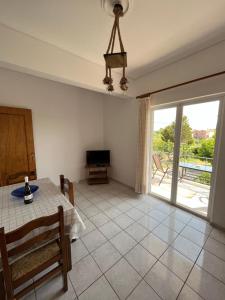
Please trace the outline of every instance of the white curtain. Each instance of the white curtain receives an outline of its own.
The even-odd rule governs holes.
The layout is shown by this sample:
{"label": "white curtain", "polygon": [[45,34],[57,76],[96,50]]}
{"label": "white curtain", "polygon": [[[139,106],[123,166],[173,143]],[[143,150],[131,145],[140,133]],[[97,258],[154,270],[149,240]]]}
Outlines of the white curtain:
{"label": "white curtain", "polygon": [[140,99],[139,102],[139,127],[138,150],[137,164],[136,177],[136,183],[135,190],[137,193],[141,193],[144,194],[148,193],[149,179],[149,168],[150,140],[150,111],[151,107],[150,98],[146,98],[144,99]]}

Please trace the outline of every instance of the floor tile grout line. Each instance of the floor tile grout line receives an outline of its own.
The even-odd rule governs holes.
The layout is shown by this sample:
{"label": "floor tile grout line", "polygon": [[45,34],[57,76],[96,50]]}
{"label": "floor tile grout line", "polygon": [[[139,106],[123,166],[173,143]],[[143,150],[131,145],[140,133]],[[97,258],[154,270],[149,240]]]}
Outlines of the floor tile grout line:
{"label": "floor tile grout line", "polygon": [[[190,271],[189,272],[187,277],[186,280],[185,280],[183,285],[176,299],[178,299],[179,296],[184,287],[188,280],[188,278],[189,278],[192,271],[197,264],[197,261],[199,257],[200,256],[202,251],[205,244],[208,239],[208,237],[204,244],[202,248],[201,246],[201,250],[198,255],[194,262],[194,263]],[[201,298],[202,296],[191,287],[190,287],[193,291],[197,293]]]}
{"label": "floor tile grout line", "polygon": [[[106,272],[103,272],[97,262],[92,254],[93,252],[99,248],[104,245],[108,242],[109,242],[109,240],[105,240],[107,241],[100,246],[91,252],[89,250],[84,243],[83,243],[85,247],[88,252],[88,255],[86,256],[90,255],[97,265],[99,269],[102,274],[102,276],[98,277],[95,281],[82,292],[78,297],[79,299],[79,296],[87,290],[92,285],[103,276],[104,276],[107,281],[113,290],[116,294],[119,300],[121,298],[119,297],[114,289],[110,283],[105,275]],[[117,261],[116,262],[116,263],[111,266],[107,271],[122,259],[122,257]],[[110,243],[114,248],[115,249],[118,251],[114,246]]]}
{"label": "floor tile grout line", "polygon": [[[183,235],[182,236],[182,232],[181,231],[180,236],[188,240],[189,241],[190,241],[197,246],[201,248],[203,246],[199,244],[198,244],[194,241],[190,239],[190,238]],[[205,244],[205,242],[208,238],[206,235],[206,238],[203,244]]]}
{"label": "floor tile grout line", "polygon": [[[143,225],[140,224],[136,221],[134,221],[134,222],[123,229],[123,228],[118,225],[120,224],[116,224],[121,228],[121,231],[125,231],[125,233],[126,233],[131,237],[132,237],[132,240],[133,238],[135,242],[140,243],[148,234],[146,234],[146,235],[143,239],[138,242],[131,236],[128,232],[126,232],[126,229],[131,225],[135,223],[137,223],[146,229]],[[169,246],[173,243],[168,243],[163,240],[159,237],[154,234],[153,231],[157,227],[162,224],[163,220],[161,220],[158,225],[151,230],[147,229],[149,230],[149,234],[153,233],[152,234],[158,238],[163,242],[169,244]],[[114,236],[109,239],[103,234],[105,233],[102,233],[106,239],[110,241],[111,239],[121,233],[122,232],[118,233]],[[98,227],[96,227],[93,231],[97,229],[99,230],[99,227],[102,227],[100,226]],[[101,245],[94,250],[93,251],[97,250],[97,249],[103,245],[103,244]],[[180,235],[179,233],[178,235],[174,240]],[[182,253],[177,250],[177,251],[183,255]],[[185,228],[187,225],[187,224],[183,227]],[[86,234],[88,234],[92,232],[92,231],[88,233]],[[151,254],[147,249],[146,250]],[[131,248],[129,251],[132,250]],[[113,219],[112,220],[113,222]],[[101,233],[101,230],[100,231]],[[82,237],[81,238],[82,240]]]}
{"label": "floor tile grout line", "polygon": [[[129,295],[133,295],[132,294],[135,290],[141,283],[143,281],[150,287],[161,300],[163,300],[163,299],[154,288],[149,285],[150,284],[146,282],[144,278],[144,276],[140,281],[132,290],[125,299],[126,300],[131,296]],[[150,273],[150,271],[156,263],[154,263],[154,264],[149,271]]]}
{"label": "floor tile grout line", "polygon": [[[139,274],[138,272],[129,262],[126,258],[125,256],[124,258],[133,269],[137,272],[141,278],[141,279],[138,283],[132,290],[128,295],[126,298],[127,299],[133,292],[137,287],[143,280],[151,287],[160,298],[161,299],[162,299],[157,292],[158,291],[155,291],[153,287],[150,286],[151,285],[147,283],[144,278],[145,278],[145,277],[157,263],[160,260],[156,258],[156,261],[155,262],[145,274],[143,277],[141,274]],[[128,252],[129,253],[132,249]]]}
{"label": "floor tile grout line", "polygon": [[219,243],[223,245],[224,246],[225,246],[225,242],[222,242],[218,240],[211,236],[209,236],[210,238]]}
{"label": "floor tile grout line", "polygon": [[[115,293],[117,296],[119,300],[120,298],[119,296],[109,281],[104,272],[103,274],[104,278],[105,278],[112,289]],[[118,260],[118,262],[119,262],[119,261]],[[97,262],[96,261],[96,263],[97,263]]]}
{"label": "floor tile grout line", "polygon": [[[221,283],[225,286],[225,282],[224,282],[213,274],[211,273],[203,267],[202,267],[196,263],[194,264],[199,268],[203,270],[210,275],[215,279]],[[201,251],[201,253],[203,249],[204,250],[203,248]]]}
{"label": "floor tile grout line", "polygon": [[[209,250],[205,248],[202,249],[208,252],[212,255],[219,259],[219,260],[223,260],[221,261],[225,262],[225,259],[222,258],[215,254]],[[208,239],[207,238],[207,240],[208,240]]]}
{"label": "floor tile grout line", "polygon": [[[104,237],[105,237],[107,241],[102,244],[96,248],[92,251],[87,250],[91,253],[98,249],[102,246],[108,241],[114,246],[114,248],[116,247],[112,244],[111,239],[115,238],[115,237],[123,232],[124,232],[130,236],[136,243],[141,245],[143,247],[140,243],[142,241],[146,238],[147,235],[152,234],[156,237],[159,238],[151,232],[154,230],[149,230],[149,233],[139,241],[139,242],[134,239],[127,231],[126,233],[126,229],[131,225],[135,223],[134,221],[133,223],[129,225],[124,229],[118,225],[121,229],[121,231],[110,238],[110,239],[102,233]],[[96,230],[96,229],[100,231],[101,232],[98,228],[94,229],[93,231]],[[135,246],[131,248],[128,252],[134,248]],[[153,253],[151,253],[146,249],[151,255]],[[81,239],[83,243],[84,243],[82,239],[82,236]],[[123,254],[119,252],[121,255]],[[166,243],[165,241],[162,242]],[[118,249],[115,250],[119,251]],[[89,233],[93,232],[92,231],[90,232]],[[138,224],[140,225],[139,222]],[[161,238],[160,240],[162,241]]]}
{"label": "floor tile grout line", "polygon": [[[175,272],[174,272],[167,267],[169,266],[165,266],[160,260],[161,258],[164,254],[169,248],[172,245],[167,243],[168,245],[168,246],[157,259],[157,260],[150,269],[145,275],[143,278],[144,281],[155,291],[158,296],[162,299],[162,297],[158,295],[157,291],[145,280],[146,275],[150,272],[153,267],[159,262],[162,264],[171,272],[177,277],[180,279]],[[182,286],[181,291],[183,287],[184,286]],[[183,280],[180,281],[184,282]]]}
{"label": "floor tile grout line", "polygon": [[[137,206],[133,206],[127,210],[123,211],[121,211],[121,210],[117,208],[121,213],[120,215],[126,213],[133,208],[139,209],[138,210],[146,215],[148,215],[154,219],[154,220],[159,221],[158,219],[154,218],[154,216],[151,216],[149,214],[149,212],[144,212],[136,207],[139,205],[137,203]],[[87,218],[90,218],[95,216],[100,213],[98,213],[90,217],[86,215],[84,211],[83,210],[93,205],[94,206],[104,213],[104,210],[100,208],[96,205],[90,201],[88,199],[87,197],[87,200],[93,204],[88,207],[84,208],[83,209],[78,206],[80,210],[84,213]],[[166,215],[165,219],[173,213],[175,211],[173,211]],[[157,211],[157,208],[153,207],[151,207],[150,211],[156,209]],[[110,208],[112,208],[119,205],[111,205],[112,207]],[[112,217],[107,216],[110,218]],[[106,200],[105,200],[105,201],[109,202]],[[166,214],[165,212],[164,214]],[[130,218],[132,218],[131,216]]]}
{"label": "floor tile grout line", "polygon": [[[84,245],[88,252],[88,253],[85,257],[91,254],[91,256],[94,260],[102,273],[103,274],[105,275],[106,271],[107,272],[117,264],[120,260],[124,258],[127,262],[137,273],[141,278],[140,282],[139,281],[137,285],[142,281],[146,275],[153,267],[159,260],[160,259],[156,257],[139,243],[143,240],[144,240],[147,235],[152,233],[152,231],[150,231],[143,239],[138,242],[135,239],[136,244],[127,252],[124,254],[120,253],[110,241],[110,239],[106,238],[107,240],[102,244],[94,250],[90,252],[88,248],[86,246],[83,241],[82,241]],[[149,253],[154,257],[156,258],[156,262],[152,265],[146,274],[143,276],[139,273],[138,272],[127,260],[125,256],[135,248],[138,244],[142,247]],[[121,256],[119,260],[114,263],[111,267],[104,272],[103,272],[95,259],[92,255],[92,253],[108,242],[110,242],[114,249],[119,252]],[[90,286],[88,286],[86,290],[95,282],[99,279],[98,277]],[[167,247],[160,257],[163,255],[168,248],[169,247]],[[156,291],[147,283],[156,293],[158,295]],[[122,231],[126,231],[124,230],[129,227],[129,226],[124,229],[122,229]],[[115,236],[121,233],[121,232],[115,235]],[[110,283],[109,283],[112,288],[113,288]],[[128,297],[130,294],[127,296]],[[83,259],[84,257],[83,258],[80,259]],[[133,290],[132,291],[133,293]]]}
{"label": "floor tile grout line", "polygon": [[[160,261],[160,259],[165,252],[166,252],[169,247],[171,247],[185,257],[183,254],[176,249],[171,246],[171,245],[180,234],[177,234],[177,237],[170,243],[164,241],[159,237],[155,235],[158,238],[165,243],[169,245],[168,246],[159,258],[157,258],[149,251],[145,248],[148,252],[156,258],[156,261],[151,267],[145,275],[144,277],[139,273],[138,272],[127,260],[125,256],[130,252],[139,244],[143,247],[142,244],[139,243],[144,240],[146,236],[152,233],[154,236],[153,230],[162,224],[164,220],[161,220],[161,223],[160,223],[144,237],[138,242],[135,239],[135,241],[137,244],[133,247],[126,253],[123,255],[119,252],[122,256],[120,259],[120,261],[123,257],[128,263],[138,274],[140,276],[141,276],[143,280],[147,273],[151,272],[150,271],[157,262],[158,262],[162,263],[165,267],[183,282],[185,281],[182,279],[174,272],[164,264]],[[126,230],[128,227],[137,222],[137,221],[129,225],[124,229],[121,230],[123,231],[133,238]],[[105,244],[105,243],[103,244],[91,252],[90,253],[90,254]],[[109,271],[113,266],[119,262],[118,260],[117,262],[110,267],[107,271]],[[107,239],[114,248],[116,247],[110,242],[110,239]],[[188,226],[187,222],[184,227]],[[192,261],[193,262],[193,266],[196,264]],[[115,236],[121,233],[121,232],[115,235]],[[134,289],[133,289],[131,293],[128,296],[132,293]],[[147,284],[152,288],[148,283]],[[183,287],[184,286],[182,286],[181,291]],[[140,226],[141,224],[138,223]],[[201,248],[200,245],[199,248]],[[117,249],[116,249],[117,251],[119,250]],[[143,225],[142,227],[144,227]]]}
{"label": "floor tile grout line", "polygon": [[[100,271],[101,275],[94,280],[91,284],[78,295],[76,291],[76,294],[78,298],[78,300],[81,294],[82,294],[91,286],[99,279],[100,279],[104,274],[98,265],[97,263],[97,265]],[[88,254],[84,257],[79,260],[80,261],[86,257],[91,256],[91,258],[95,261],[93,257],[84,243],[83,243],[85,247],[88,252]],[[74,265],[78,263],[77,261]],[[75,292],[76,290],[74,286]],[[73,283],[72,284],[73,286]]]}
{"label": "floor tile grout line", "polygon": [[[205,271],[209,274],[216,279],[220,281],[225,285],[225,283],[223,282],[212,274],[205,269],[200,266],[194,261],[187,257],[187,256],[177,249],[173,247],[172,243],[167,249],[170,247],[174,250],[178,252],[179,254],[183,256],[187,259],[191,261],[192,263]],[[200,246],[198,247],[202,249],[199,251],[198,258],[200,254],[201,254],[202,250],[207,251],[214,256],[219,259],[223,261],[224,263],[225,261],[225,260],[224,260],[220,258],[214,254],[208,251],[207,249],[203,248],[205,246]],[[174,273],[176,276],[180,278],[179,276],[167,267],[170,271]],[[160,263],[164,264],[166,266],[163,262]],[[205,242],[206,243],[207,239]],[[188,241],[190,241],[189,239]]]}
{"label": "floor tile grout line", "polygon": [[[94,250],[90,252],[88,248],[86,246],[84,242],[82,241],[85,247],[88,252],[88,253],[85,257],[89,255],[93,258],[103,275],[116,265],[120,260],[124,258],[127,262],[137,273],[141,278],[140,282],[138,284],[145,278],[140,274],[137,271],[127,260],[125,256],[126,255],[136,247],[138,243],[139,244],[143,247],[140,243],[147,235],[151,233],[150,231],[143,239],[138,242],[135,239],[136,244],[130,249],[129,250],[129,251],[124,254],[120,253],[110,241],[110,239],[106,238],[106,241]],[[121,256],[119,260],[114,263],[111,267],[104,272],[103,273],[100,267],[95,259],[92,255],[92,253],[101,247],[108,242],[110,242],[114,249],[119,252]],[[144,276],[148,273],[158,260],[158,258],[157,258],[153,255],[156,259],[156,261],[146,273]],[[87,289],[82,292],[82,293],[87,290],[90,286],[99,279],[98,277],[89,287],[88,285]],[[119,234],[123,231],[125,231],[125,229],[121,229],[123,230],[119,233],[115,235],[115,236]],[[144,248],[146,251],[152,255],[148,250]],[[109,282],[110,285],[113,289],[116,292],[112,286]],[[84,258],[84,257],[79,260],[79,261]],[[167,249],[164,251],[165,252]],[[108,282],[108,279],[107,280]],[[120,300],[120,297],[119,298]]]}
{"label": "floor tile grout line", "polygon": [[[179,250],[177,249],[172,245],[178,237],[180,236],[184,238],[188,241],[191,242],[200,248],[200,250],[199,254],[200,254],[203,248],[203,247],[196,244],[190,240],[182,236],[181,233],[176,237],[176,239],[174,239],[173,243],[172,242],[170,246],[180,254],[185,257],[185,258],[189,260],[195,264],[195,261],[192,260]],[[185,229],[188,224],[186,224],[184,228]]]}
{"label": "floor tile grout line", "polygon": [[199,230],[195,227],[194,228],[191,224],[190,226],[190,222],[194,219],[196,219],[199,217],[194,216],[188,221],[187,225],[193,229],[194,229],[199,232],[203,234],[204,235],[205,235],[209,236],[212,231],[213,228],[212,227],[208,221],[201,219],[200,218],[200,222],[201,222],[205,223],[211,227],[210,231],[207,235],[207,232],[206,234],[203,232]]}
{"label": "floor tile grout line", "polygon": [[[147,284],[150,286],[159,297],[161,300],[162,298],[158,293],[145,279],[146,276],[159,261],[161,264],[160,259],[162,257],[169,247],[167,247],[158,258],[156,257],[152,254],[156,259],[155,263],[154,263],[148,271],[143,277],[142,280],[144,280],[146,283]],[[169,269],[168,270],[172,272],[167,266],[165,267]],[[150,251],[149,251],[145,248],[143,249],[146,249],[151,255]],[[128,296],[128,298],[130,294],[131,296],[131,292]]]}
{"label": "floor tile grout line", "polygon": [[[94,192],[97,190],[95,189],[90,191],[92,191],[92,192],[97,193],[95,194],[99,196],[101,194]],[[90,200],[87,198],[89,196],[84,196],[86,195],[81,192],[80,193],[83,194],[84,197],[88,199],[86,200]],[[124,193],[129,196],[131,195],[128,193]],[[102,199],[107,201],[107,199],[103,198]],[[113,195],[115,196],[115,194],[112,194]],[[119,193],[116,194],[117,196],[118,194]],[[125,189],[125,191],[126,191],[126,190]],[[169,206],[169,203],[168,204]]]}
{"label": "floor tile grout line", "polygon": [[[118,224],[116,223],[119,227],[133,238],[126,230],[127,228],[135,223],[137,223],[143,227],[143,228],[147,229],[147,228],[143,226],[144,225],[138,223],[138,220],[139,220],[143,217],[140,217],[140,219],[136,220],[132,219],[135,221],[133,223],[124,228],[123,228]],[[155,227],[153,229],[152,231],[151,229],[151,234],[158,226],[163,225],[163,222],[175,211],[173,211],[169,214],[168,214],[166,218],[160,221],[155,219],[153,219],[159,222],[159,224]],[[164,242],[166,242],[163,240],[158,236],[153,233],[156,236],[161,240]],[[174,240],[180,235],[182,236],[180,231],[180,233],[178,233],[176,238]],[[99,231],[99,227],[101,227],[102,226],[97,226],[94,224]],[[182,231],[184,230],[187,225],[187,223],[186,223]],[[177,231],[173,230],[170,228],[166,226],[168,228],[172,231],[176,232]],[[185,237],[183,237],[190,241],[194,243],[194,242],[189,239],[188,239]],[[110,222],[110,219],[109,221],[102,225],[103,226],[109,222]],[[113,221],[114,221],[114,218],[112,218],[111,221]],[[150,217],[152,217],[148,215],[150,214],[145,214]],[[195,244],[200,247],[202,246]],[[191,220],[191,219],[188,222],[188,224]],[[92,223],[90,220],[90,219],[88,220]],[[128,212],[130,210],[129,208]],[[103,235],[105,234],[103,233],[102,233]],[[125,213],[128,211],[124,212]],[[173,243],[168,243],[171,244]],[[130,218],[132,218],[131,216]],[[91,233],[90,231],[89,233]],[[100,231],[101,233],[101,230]],[[147,234],[146,235],[147,237]]]}
{"label": "floor tile grout line", "polygon": [[74,287],[71,280],[70,276],[68,276],[68,278],[74,291],[75,295],[76,298],[75,299],[77,298],[78,300],[78,296]]}
{"label": "floor tile grout line", "polygon": [[[201,246],[198,244],[197,244],[188,238],[182,235],[181,232],[188,226],[190,225],[186,224],[185,225],[183,229],[176,237],[173,241],[174,242],[168,243],[173,249],[174,249],[181,254],[186,258],[192,261],[192,260],[182,253],[182,252],[177,249],[172,245],[179,236],[185,239],[190,242],[191,242],[197,246],[202,250],[204,246],[204,245],[206,242],[208,238],[207,236],[207,238],[203,245],[203,246]],[[163,240],[158,236],[153,233],[156,237],[158,237],[161,241],[166,242]]]}
{"label": "floor tile grout line", "polygon": [[[121,216],[119,215],[126,214],[127,216],[127,212],[133,208],[135,208],[139,210],[139,211],[145,215],[149,216],[149,217],[154,219],[155,221],[160,222],[161,225],[169,216],[170,216],[175,212],[173,211],[166,215],[165,219],[161,220],[161,221],[156,218],[153,217],[155,216],[150,216],[148,211],[147,213],[139,209],[135,206],[134,206],[127,210],[122,212],[120,211],[121,212],[118,216],[112,217],[109,216],[104,213],[104,210],[103,210],[99,208],[94,204],[92,203],[92,205],[96,206],[103,214],[110,218],[110,220],[108,222],[111,220],[113,220],[115,222],[114,220],[115,218]],[[86,215],[82,208],[79,208],[82,212],[89,220],[92,224],[93,223],[90,219],[95,216],[99,214],[99,213],[96,214],[90,217]],[[130,218],[137,222],[139,219],[137,219],[137,220],[133,218],[128,215]],[[112,208],[116,208],[114,207],[118,205],[113,205]],[[154,209],[158,210],[157,209],[153,207],[150,211]],[[118,225],[120,224],[115,223]],[[139,218],[141,219],[142,217]],[[94,225],[97,227],[95,224]]]}
{"label": "floor tile grout line", "polygon": [[[206,242],[210,236],[212,229],[211,230],[206,236],[207,237],[203,246],[201,246],[198,244],[189,239],[184,236],[183,237],[181,233],[185,228],[187,226],[189,226],[189,224],[194,217],[193,216],[190,220],[185,223],[184,223],[180,220],[176,218],[176,219],[185,225],[183,229],[179,232],[176,238],[179,236],[181,236],[192,242],[198,246],[201,250],[197,258],[193,264],[193,265],[178,295],[179,297],[179,295],[187,281],[190,275],[190,274],[196,264],[198,266],[196,263],[200,254],[204,248],[203,248]],[[153,230],[150,230],[148,229],[149,232],[141,241],[157,227],[162,224],[172,230],[177,232],[165,224],[162,223],[166,220],[166,218],[167,218],[174,213],[174,211],[167,215],[167,216],[164,221],[163,219]],[[131,217],[129,215],[127,216],[134,220],[134,222],[133,223],[126,227],[127,228],[122,228],[122,231],[124,231],[129,235],[129,233],[125,231],[129,226],[135,223],[136,223],[140,225],[146,229],[143,225],[138,223],[138,220],[139,220],[143,217],[140,217],[139,219],[135,219]],[[148,212],[147,214],[137,208],[135,207],[137,206],[131,206],[133,207],[127,210],[128,211],[124,211],[123,210],[122,215],[123,213],[127,215],[127,212],[133,208],[135,208],[139,210],[141,212],[145,214],[143,215],[148,215]],[[125,255],[131,251],[135,247],[139,244],[140,244],[140,241],[138,242],[135,240],[137,244],[129,250]],[[197,230],[195,227],[191,226],[190,227],[205,235],[202,231]],[[167,251],[168,247],[167,248],[162,255],[157,259],[156,263],[158,262],[163,254]],[[114,220],[114,218],[111,218],[111,216],[109,222]],[[96,226],[96,227],[100,232],[99,227],[101,227],[102,226]],[[207,272],[208,271],[204,269],[205,271],[214,277],[211,273]],[[177,251],[183,255],[183,253],[179,252],[176,248],[175,250]],[[110,243],[110,239],[107,238],[107,239]],[[113,267],[114,265],[107,270],[107,271]],[[151,253],[146,249],[151,255],[153,253]],[[151,269],[154,265],[148,271],[149,273]],[[216,256],[213,252],[212,255]],[[117,206],[115,205],[111,206],[113,207]],[[218,280],[219,279],[215,277],[215,279],[216,279]],[[135,270],[136,272],[136,269],[132,266]],[[169,247],[171,246],[169,243]],[[123,255],[120,259],[122,259]],[[169,269],[171,272],[173,271]],[[217,242],[221,243],[220,241]],[[140,283],[139,281],[138,286]],[[102,227],[104,225],[103,223]],[[115,237],[117,235],[116,233]],[[100,248],[102,246],[101,244]],[[95,248],[94,252],[96,250]],[[130,295],[126,296],[129,297],[129,296]],[[112,236],[111,239],[113,238]],[[175,273],[174,274],[177,276]]]}
{"label": "floor tile grout line", "polygon": [[[176,239],[180,236],[183,237],[180,232],[177,236],[169,246],[166,251],[171,247],[172,249],[176,251],[181,255],[187,259],[191,262],[192,262],[193,265],[191,269],[192,269],[195,264],[195,261],[193,261],[182,253],[182,252],[175,248],[174,248],[172,244],[173,244]],[[159,258],[159,261],[165,266],[174,274],[180,279],[183,281],[181,282],[185,282],[185,280],[184,280],[181,278],[172,270],[166,265],[162,262],[160,260],[160,259],[162,256]],[[198,256],[199,256],[203,248],[203,247],[198,245],[199,249],[200,247],[201,249]],[[188,225],[189,224],[185,224],[184,229],[183,227],[183,231]],[[192,241],[186,238],[187,240],[192,242]],[[186,279],[187,281],[187,279],[189,275],[189,272],[188,275]]]}
{"label": "floor tile grout line", "polygon": [[[145,275],[148,273],[157,262],[158,259],[154,256],[156,259],[156,261],[145,274],[143,277],[133,266],[132,266],[128,260],[127,261],[126,255],[134,249],[139,243],[138,243],[127,252],[126,253],[122,255],[115,247],[110,241],[108,241],[114,248],[115,249],[119,252],[121,256],[119,260],[118,260],[109,268],[104,272],[103,273],[104,275],[118,263],[119,263],[119,261],[123,259],[126,260],[126,261],[135,272],[139,275],[141,279],[140,280],[137,284],[128,295],[126,298],[126,300],[129,296],[141,282],[143,280],[144,280]],[[110,285],[115,292],[117,294],[113,287],[106,276],[105,276]],[[102,271],[100,267],[94,257],[90,254],[93,258],[100,269]],[[152,255],[148,250],[144,248],[144,249]],[[119,298],[119,299],[121,298],[117,295]],[[142,244],[141,246],[143,247]]]}

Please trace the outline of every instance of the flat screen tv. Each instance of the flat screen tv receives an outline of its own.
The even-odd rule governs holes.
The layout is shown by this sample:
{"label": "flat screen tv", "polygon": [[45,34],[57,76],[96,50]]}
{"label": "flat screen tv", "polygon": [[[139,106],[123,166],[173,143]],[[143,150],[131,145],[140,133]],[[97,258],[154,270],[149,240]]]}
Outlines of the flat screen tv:
{"label": "flat screen tv", "polygon": [[99,166],[104,165],[110,165],[110,150],[96,150],[94,151],[86,151],[86,161],[87,165],[95,165]]}

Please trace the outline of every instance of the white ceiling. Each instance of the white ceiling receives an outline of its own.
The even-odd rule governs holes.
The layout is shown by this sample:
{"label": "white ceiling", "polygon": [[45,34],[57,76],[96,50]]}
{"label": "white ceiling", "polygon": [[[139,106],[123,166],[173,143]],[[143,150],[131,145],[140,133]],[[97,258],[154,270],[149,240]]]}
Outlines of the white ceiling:
{"label": "white ceiling", "polygon": [[[128,53],[128,76],[134,79],[138,78],[156,69],[208,47],[224,39],[225,35],[225,20],[224,16],[225,6],[225,0],[133,0],[132,8],[121,21],[121,30],[125,48]],[[0,23],[66,50],[99,65],[104,65],[103,54],[106,50],[113,20],[101,9],[101,0],[8,0],[0,0]]]}

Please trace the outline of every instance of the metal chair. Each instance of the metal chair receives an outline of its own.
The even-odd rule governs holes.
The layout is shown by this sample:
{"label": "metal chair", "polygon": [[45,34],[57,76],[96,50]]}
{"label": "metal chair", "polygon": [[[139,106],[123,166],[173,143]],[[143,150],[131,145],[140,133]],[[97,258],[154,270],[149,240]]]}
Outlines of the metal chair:
{"label": "metal chair", "polygon": [[170,169],[168,165],[164,170],[164,168],[162,164],[161,160],[158,154],[154,154],[152,155],[153,159],[156,169],[153,174],[153,178],[152,176],[153,179],[157,172],[157,171],[162,172],[160,173],[164,173],[163,174],[160,180],[159,185],[161,184],[166,175],[169,175]]}

